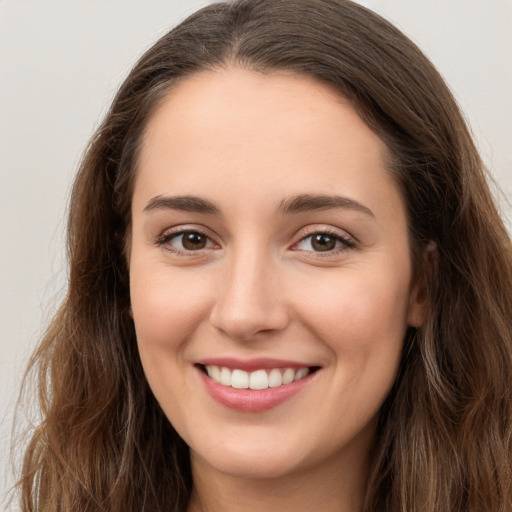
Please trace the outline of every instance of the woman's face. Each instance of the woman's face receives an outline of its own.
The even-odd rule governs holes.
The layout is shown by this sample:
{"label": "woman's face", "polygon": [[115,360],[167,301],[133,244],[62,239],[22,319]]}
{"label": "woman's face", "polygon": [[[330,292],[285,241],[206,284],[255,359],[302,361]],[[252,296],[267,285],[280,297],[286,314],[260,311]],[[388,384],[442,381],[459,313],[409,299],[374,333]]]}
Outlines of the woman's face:
{"label": "woman's face", "polygon": [[130,267],[131,302],[140,355],[149,384],[167,417],[191,449],[192,464],[236,476],[275,477],[324,464],[365,461],[375,428],[376,416],[395,379],[406,328],[422,323],[422,304],[412,278],[406,214],[399,190],[385,167],[386,147],[341,96],[311,78],[285,73],[264,74],[233,68],[195,74],[174,88],[149,122],[143,143],[134,190]]}

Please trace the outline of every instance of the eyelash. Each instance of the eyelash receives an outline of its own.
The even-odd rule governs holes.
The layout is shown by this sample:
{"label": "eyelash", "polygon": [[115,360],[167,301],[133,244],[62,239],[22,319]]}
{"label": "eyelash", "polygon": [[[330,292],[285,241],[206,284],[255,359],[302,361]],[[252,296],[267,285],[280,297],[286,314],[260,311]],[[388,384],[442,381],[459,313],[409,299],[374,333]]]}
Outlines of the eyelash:
{"label": "eyelash", "polygon": [[175,254],[187,256],[192,256],[196,254],[200,253],[205,249],[200,249],[195,251],[191,250],[185,250],[171,246],[169,243],[172,239],[188,234],[197,234],[207,239],[207,243],[212,241],[210,236],[200,229],[196,228],[192,228],[188,229],[180,229],[176,231],[165,233],[155,240],[155,245],[160,246],[165,246],[165,250]]}
{"label": "eyelash", "polygon": [[[292,250],[299,251],[305,253],[313,253],[317,257],[327,257],[339,254],[339,253],[356,247],[356,242],[349,238],[342,235],[338,232],[323,228],[311,229],[300,234],[300,240],[293,245]],[[208,248],[195,250],[185,250],[174,247],[168,243],[173,239],[188,234],[197,234],[207,239],[207,243],[210,242],[216,244],[212,240],[210,236],[200,229],[196,228],[192,229],[182,229],[164,234],[156,239],[155,245],[160,246],[166,246],[165,249],[170,252],[178,255],[191,256],[199,253]],[[315,235],[323,235],[332,238],[337,242],[341,242],[342,247],[338,247],[331,250],[323,251],[319,251],[299,249],[293,249],[293,247],[297,246]]]}
{"label": "eyelash", "polygon": [[336,231],[324,228],[310,228],[301,233],[299,241],[294,244],[295,247],[312,237],[316,235],[321,235],[329,237],[342,244],[341,246],[327,251],[320,251],[297,249],[292,249],[305,253],[311,253],[315,255],[315,257],[326,258],[336,256],[345,251],[356,247],[356,242]]}

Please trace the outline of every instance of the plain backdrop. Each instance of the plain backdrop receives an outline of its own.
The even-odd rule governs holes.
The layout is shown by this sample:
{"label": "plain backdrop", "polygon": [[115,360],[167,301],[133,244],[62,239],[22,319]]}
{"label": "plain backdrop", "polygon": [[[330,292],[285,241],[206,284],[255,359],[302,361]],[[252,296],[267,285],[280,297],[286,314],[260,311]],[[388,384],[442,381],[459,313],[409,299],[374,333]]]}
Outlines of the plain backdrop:
{"label": "plain backdrop", "polygon": [[[139,55],[170,27],[208,1],[194,0],[0,0],[0,327],[0,495],[14,482],[10,473],[9,448],[14,407],[24,366],[40,335],[63,295],[66,277],[64,233],[66,206],[73,176],[83,150],[118,87]],[[485,161],[493,173],[502,191],[499,198],[504,216],[511,217],[512,177],[512,0],[360,0],[363,4],[384,15],[416,41],[443,74],[465,112]],[[18,457],[24,448],[16,443],[13,450]]]}

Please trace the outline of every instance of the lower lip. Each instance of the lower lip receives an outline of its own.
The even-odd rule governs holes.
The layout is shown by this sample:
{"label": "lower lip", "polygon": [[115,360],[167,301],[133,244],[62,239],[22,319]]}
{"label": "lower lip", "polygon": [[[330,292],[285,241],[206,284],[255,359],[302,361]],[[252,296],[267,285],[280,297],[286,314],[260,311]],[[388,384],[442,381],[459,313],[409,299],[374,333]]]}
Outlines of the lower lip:
{"label": "lower lip", "polygon": [[300,380],[273,388],[269,388],[262,390],[239,389],[222,385],[216,382],[198,369],[202,379],[210,396],[222,405],[235,410],[245,412],[262,412],[273,408],[283,403],[299,393],[308,384],[315,373],[311,374]]}

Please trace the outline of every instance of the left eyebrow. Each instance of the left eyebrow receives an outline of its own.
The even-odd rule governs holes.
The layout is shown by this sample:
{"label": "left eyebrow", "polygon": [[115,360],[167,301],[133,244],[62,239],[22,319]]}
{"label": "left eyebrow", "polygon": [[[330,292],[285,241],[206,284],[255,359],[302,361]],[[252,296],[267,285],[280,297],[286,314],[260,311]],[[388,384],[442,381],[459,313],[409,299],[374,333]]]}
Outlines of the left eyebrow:
{"label": "left eyebrow", "polygon": [[336,208],[340,208],[352,210],[363,213],[371,217],[375,217],[371,210],[359,202],[349,198],[337,195],[320,195],[302,194],[286,199],[280,203],[277,209],[278,213],[285,214],[291,214],[315,210],[324,210]]}

